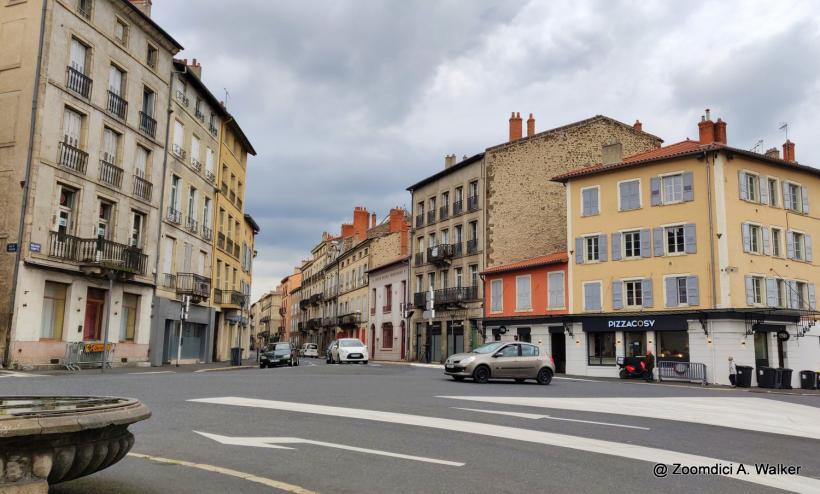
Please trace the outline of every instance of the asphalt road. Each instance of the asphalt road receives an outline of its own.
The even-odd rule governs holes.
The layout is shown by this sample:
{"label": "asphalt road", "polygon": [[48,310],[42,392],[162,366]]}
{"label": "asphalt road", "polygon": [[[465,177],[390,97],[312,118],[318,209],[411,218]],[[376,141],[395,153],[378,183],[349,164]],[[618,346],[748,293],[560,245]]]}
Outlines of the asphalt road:
{"label": "asphalt road", "polygon": [[[500,382],[483,385],[449,380],[441,370],[404,365],[326,365],[321,360],[303,360],[302,367],[197,373],[174,369],[134,369],[101,375],[93,373],[0,379],[0,394],[83,394],[138,397],[154,411],[151,419],[131,427],[137,439],[131,456],[99,474],[53,487],[53,493],[182,493],[233,492],[408,493],[647,492],[684,493],[711,492],[752,494],[785,490],[809,492],[820,484],[820,439],[817,425],[807,434],[763,432],[766,412],[782,416],[784,426],[799,431],[805,421],[820,424],[820,399],[816,396],[785,396],[620,381],[557,379],[549,386]],[[656,462],[691,464],[691,455],[715,459],[736,470],[738,464],[772,463],[799,466],[800,473],[757,482],[718,475],[672,475],[659,479],[652,473]],[[511,398],[554,398],[545,407],[503,402]],[[496,402],[475,401],[491,396]],[[779,431],[777,420],[767,424]]]}

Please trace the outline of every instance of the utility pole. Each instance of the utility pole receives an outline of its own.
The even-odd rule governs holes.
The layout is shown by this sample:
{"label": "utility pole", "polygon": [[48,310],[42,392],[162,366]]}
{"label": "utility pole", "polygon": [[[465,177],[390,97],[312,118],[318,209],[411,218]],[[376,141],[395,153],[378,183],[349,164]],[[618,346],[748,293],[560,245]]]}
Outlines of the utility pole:
{"label": "utility pole", "polygon": [[180,314],[180,320],[178,338],[178,342],[176,367],[179,367],[181,358],[182,342],[182,333],[185,322],[189,318],[190,302],[191,298],[190,295],[183,295]]}

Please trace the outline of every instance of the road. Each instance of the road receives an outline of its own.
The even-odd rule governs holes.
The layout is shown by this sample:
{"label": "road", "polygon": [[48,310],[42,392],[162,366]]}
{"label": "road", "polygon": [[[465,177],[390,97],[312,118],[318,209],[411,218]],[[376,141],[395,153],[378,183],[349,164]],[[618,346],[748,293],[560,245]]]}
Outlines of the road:
{"label": "road", "polygon": [[[820,398],[812,396],[763,395],[744,391],[591,379],[555,379],[551,385],[454,382],[437,369],[403,365],[326,365],[320,360],[304,360],[302,367],[197,373],[173,368],[120,370],[102,375],[94,373],[32,377],[21,373],[0,380],[1,394],[87,394],[138,397],[154,411],[151,419],[131,427],[137,438],[132,454],[109,470],[52,488],[53,493],[188,493],[223,492],[415,493],[636,492],[694,493],[820,492]],[[722,475],[673,475],[670,467],[665,479],[654,476],[655,462],[714,465],[731,468],[737,479]],[[799,475],[761,476],[736,472],[740,462],[750,467],[762,462],[800,467]]]}

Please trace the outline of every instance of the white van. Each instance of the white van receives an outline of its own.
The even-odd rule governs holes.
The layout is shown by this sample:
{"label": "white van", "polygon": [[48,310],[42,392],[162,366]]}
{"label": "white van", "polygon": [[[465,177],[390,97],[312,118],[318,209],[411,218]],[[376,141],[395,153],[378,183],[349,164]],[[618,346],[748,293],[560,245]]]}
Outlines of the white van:
{"label": "white van", "polygon": [[306,343],[302,345],[301,354],[302,357],[307,357],[318,358],[319,356],[318,349],[318,345],[314,343]]}

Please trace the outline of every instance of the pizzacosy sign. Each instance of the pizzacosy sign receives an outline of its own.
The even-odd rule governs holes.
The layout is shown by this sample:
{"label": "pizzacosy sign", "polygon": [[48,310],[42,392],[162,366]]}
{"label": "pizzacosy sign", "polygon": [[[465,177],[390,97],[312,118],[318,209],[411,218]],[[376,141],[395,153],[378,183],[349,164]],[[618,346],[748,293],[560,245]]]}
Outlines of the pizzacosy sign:
{"label": "pizzacosy sign", "polygon": [[678,315],[674,315],[622,317],[605,317],[595,316],[583,318],[583,330],[587,332],[639,331],[688,331],[688,319],[692,316]]}
{"label": "pizzacosy sign", "polygon": [[649,329],[654,327],[656,321],[653,319],[646,319],[642,320],[612,320],[608,321],[608,327],[613,328],[642,328]]}

